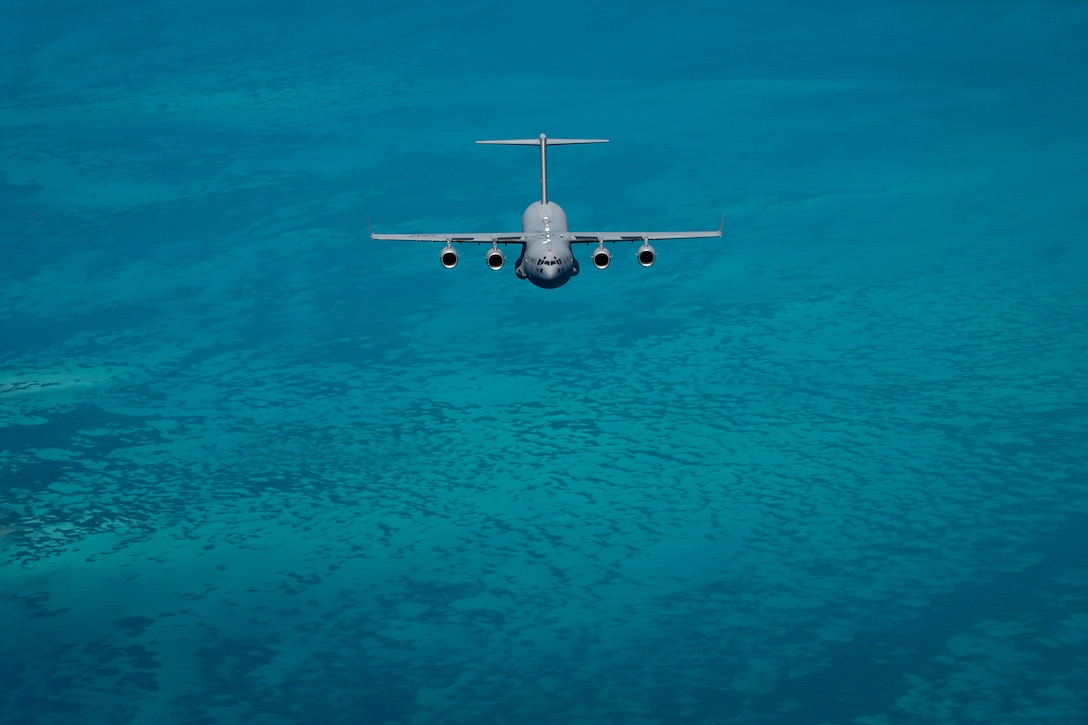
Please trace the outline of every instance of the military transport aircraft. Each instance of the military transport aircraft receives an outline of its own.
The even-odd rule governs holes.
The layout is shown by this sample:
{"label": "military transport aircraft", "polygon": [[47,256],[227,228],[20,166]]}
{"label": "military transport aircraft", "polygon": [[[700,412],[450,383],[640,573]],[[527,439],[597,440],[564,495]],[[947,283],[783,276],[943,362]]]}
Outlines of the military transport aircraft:
{"label": "military transport aircraft", "polygon": [[598,243],[590,258],[597,269],[608,268],[612,254],[603,244],[618,242],[643,242],[637,251],[637,262],[644,267],[654,265],[656,252],[649,242],[653,240],[721,237],[724,220],[717,231],[689,231],[667,232],[638,231],[628,232],[571,232],[568,228],[567,217],[560,206],[548,200],[547,185],[547,149],[551,146],[578,144],[606,143],[608,139],[549,139],[542,133],[538,139],[522,139],[477,141],[477,144],[539,146],[541,171],[541,200],[532,204],[523,212],[521,232],[410,234],[369,234],[374,240],[443,242],[447,245],[440,252],[441,265],[449,270],[458,264],[459,254],[453,244],[474,243],[491,243],[485,258],[487,267],[499,271],[505,264],[505,255],[499,245],[520,245],[520,254],[514,266],[516,276],[542,288],[557,288],[579,273],[579,264],[572,254],[571,245],[577,243]]}

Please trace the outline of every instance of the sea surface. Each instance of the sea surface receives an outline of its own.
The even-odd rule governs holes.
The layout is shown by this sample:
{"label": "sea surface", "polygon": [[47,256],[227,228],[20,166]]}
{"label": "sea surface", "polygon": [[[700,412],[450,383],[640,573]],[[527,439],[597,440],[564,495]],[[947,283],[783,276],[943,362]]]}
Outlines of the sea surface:
{"label": "sea surface", "polygon": [[[5,725],[659,724],[1066,725],[1088,721],[1088,3],[1064,1],[460,2],[0,0],[0,721]],[[519,231],[521,211],[540,194],[534,149],[474,146],[476,140],[601,136],[610,144],[552,149],[548,190],[577,230],[715,229],[725,213],[723,239],[658,242],[656,266],[640,268],[633,245],[615,245],[613,266],[598,272],[579,248],[582,270],[566,287],[545,291],[483,264],[486,247],[465,246],[457,269],[442,269],[437,245],[371,241],[367,224],[381,232]]]}

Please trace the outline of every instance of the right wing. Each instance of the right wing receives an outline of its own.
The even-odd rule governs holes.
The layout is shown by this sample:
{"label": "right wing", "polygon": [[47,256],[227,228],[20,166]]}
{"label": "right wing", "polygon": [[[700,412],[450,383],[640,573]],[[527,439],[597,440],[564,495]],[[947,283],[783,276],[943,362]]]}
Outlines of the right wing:
{"label": "right wing", "polygon": [[425,234],[376,234],[370,229],[370,238],[376,240],[399,241],[435,242],[453,243],[502,244],[509,244],[524,243],[524,235],[519,232],[469,233]]}

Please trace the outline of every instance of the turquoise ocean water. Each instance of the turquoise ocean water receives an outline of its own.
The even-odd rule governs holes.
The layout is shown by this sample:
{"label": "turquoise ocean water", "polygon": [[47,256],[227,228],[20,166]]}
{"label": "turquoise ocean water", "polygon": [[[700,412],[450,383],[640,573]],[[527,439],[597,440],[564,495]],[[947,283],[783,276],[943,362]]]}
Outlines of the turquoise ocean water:
{"label": "turquoise ocean water", "polygon": [[[911,2],[356,3],[1,1],[0,25],[0,720],[7,725],[55,724],[792,723],[1080,723],[1088,719],[1088,4],[1076,2]],[[552,151],[549,190],[577,230],[707,229],[726,214],[724,239],[659,243],[655,267],[640,269],[628,245],[602,273],[587,263],[567,287],[546,291],[485,267],[482,247],[467,247],[456,270],[441,269],[437,246],[370,242],[365,231],[417,232],[514,230],[538,191],[534,150],[474,146],[474,140],[536,135],[610,137],[611,144]]]}

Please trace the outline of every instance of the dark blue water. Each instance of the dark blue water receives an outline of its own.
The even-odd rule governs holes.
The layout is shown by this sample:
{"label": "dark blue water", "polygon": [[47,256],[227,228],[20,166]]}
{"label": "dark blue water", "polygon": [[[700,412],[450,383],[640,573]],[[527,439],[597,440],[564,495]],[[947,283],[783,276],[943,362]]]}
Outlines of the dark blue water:
{"label": "dark blue water", "polygon": [[[341,723],[851,723],[1078,723],[1088,713],[1088,99],[1088,7],[1068,2],[835,3],[419,4],[148,2],[136,8],[91,0],[62,3],[0,2],[0,720],[7,723]],[[560,290],[542,290],[485,266],[482,248],[467,246],[455,271],[440,268],[436,246],[371,242],[365,220],[385,232],[509,231],[539,192],[534,150],[474,146],[475,139],[535,136],[610,137],[610,145],[554,149],[548,187],[576,230],[711,229],[726,212],[724,239],[660,242],[654,268],[639,268],[632,247],[617,246],[611,269],[584,271]]]}

